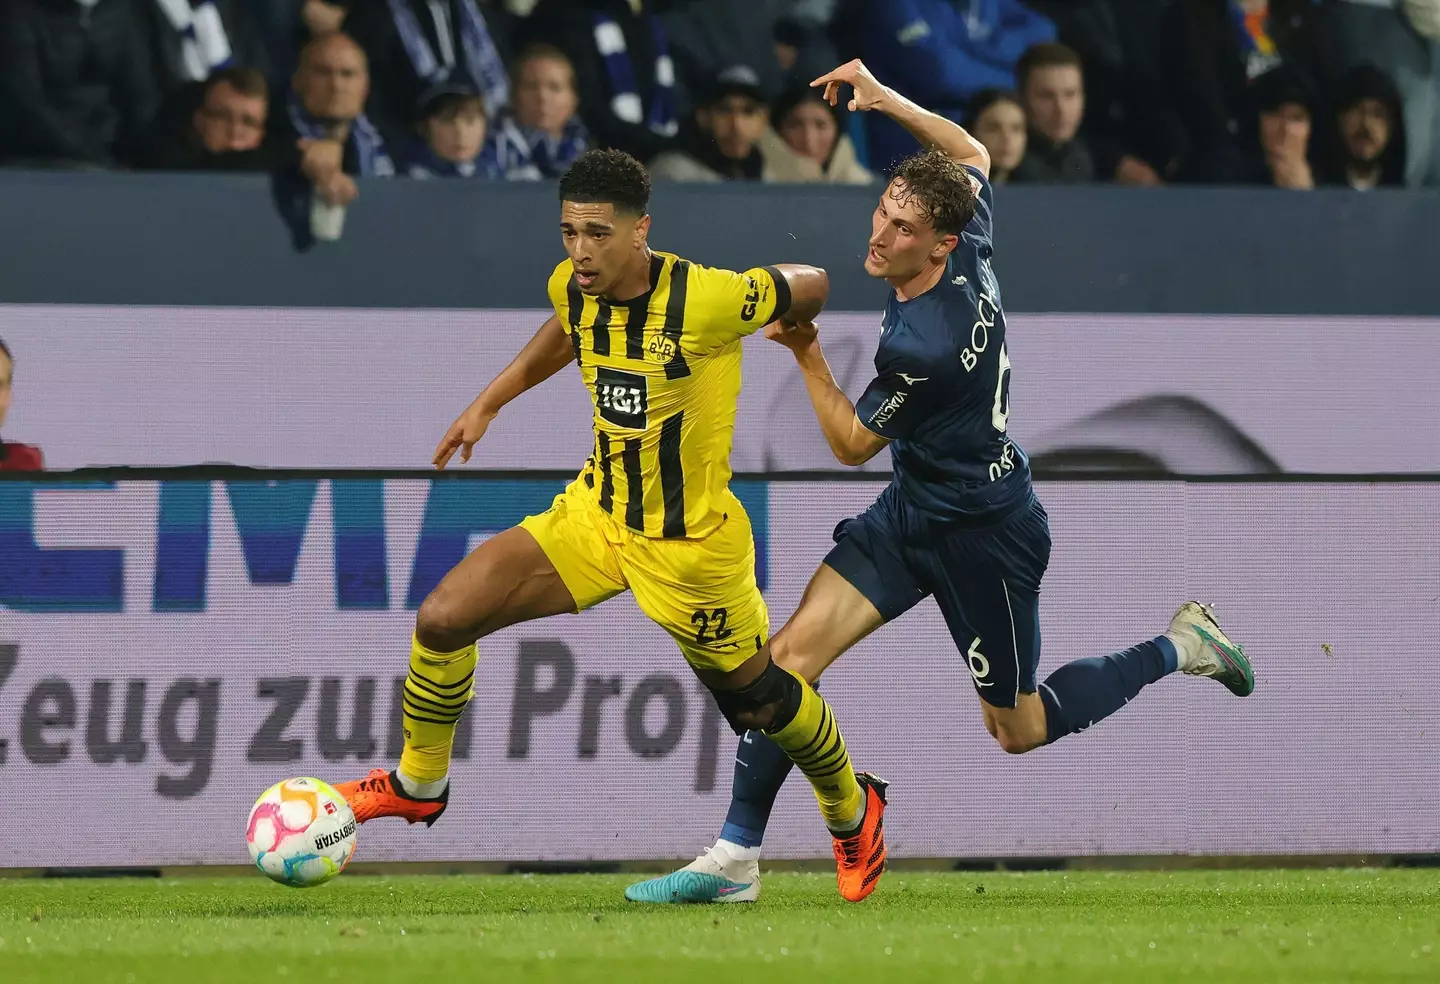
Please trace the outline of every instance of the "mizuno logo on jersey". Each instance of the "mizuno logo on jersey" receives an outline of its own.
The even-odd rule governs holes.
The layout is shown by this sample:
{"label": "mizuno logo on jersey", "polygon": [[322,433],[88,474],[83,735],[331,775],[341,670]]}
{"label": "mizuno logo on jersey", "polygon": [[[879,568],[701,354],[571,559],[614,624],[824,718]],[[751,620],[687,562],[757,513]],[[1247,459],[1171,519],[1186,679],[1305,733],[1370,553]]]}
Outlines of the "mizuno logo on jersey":
{"label": "mizuno logo on jersey", "polygon": [[901,379],[905,381],[906,384],[912,386],[919,382],[926,381],[931,377],[913,377],[903,373],[898,373]]}
{"label": "mizuno logo on jersey", "polygon": [[963,286],[968,282],[968,278],[962,274],[952,279],[952,284],[956,286]]}

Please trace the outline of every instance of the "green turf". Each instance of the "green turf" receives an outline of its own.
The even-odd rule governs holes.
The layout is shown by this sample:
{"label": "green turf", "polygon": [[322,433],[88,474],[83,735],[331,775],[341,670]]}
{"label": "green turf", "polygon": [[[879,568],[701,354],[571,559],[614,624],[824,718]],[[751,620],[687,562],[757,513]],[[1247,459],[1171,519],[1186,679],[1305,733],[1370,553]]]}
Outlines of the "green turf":
{"label": "green turf", "polygon": [[290,890],[256,877],[228,879],[0,881],[0,982],[61,984],[319,981],[376,982],[672,982],[724,975],[737,982],[859,981],[1156,982],[1278,982],[1440,980],[1440,873],[1421,870],[1363,870],[925,874],[893,871],[868,903],[842,904],[827,876],[795,874],[770,876],[758,905],[639,907],[622,901],[625,876],[451,876],[345,877],[318,890]]}

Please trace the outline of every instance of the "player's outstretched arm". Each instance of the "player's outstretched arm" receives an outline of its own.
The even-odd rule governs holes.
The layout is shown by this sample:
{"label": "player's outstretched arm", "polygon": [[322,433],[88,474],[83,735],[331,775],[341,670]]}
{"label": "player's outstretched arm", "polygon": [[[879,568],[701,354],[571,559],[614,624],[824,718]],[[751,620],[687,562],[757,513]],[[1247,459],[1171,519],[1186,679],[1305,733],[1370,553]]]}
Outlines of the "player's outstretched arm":
{"label": "player's outstretched arm", "polygon": [[524,392],[549,378],[574,360],[574,349],[569,336],[557,315],[552,315],[507,367],[501,371],[451,426],[435,451],[433,463],[438,469],[444,469],[458,448],[462,462],[469,462],[474,444],[479,441],[501,408]]}
{"label": "player's outstretched arm", "polygon": [[841,84],[851,86],[853,93],[848,105],[851,111],[880,111],[902,125],[926,148],[937,150],[959,163],[972,166],[989,177],[990,159],[987,149],[958,124],[925,109],[881,83],[858,58],[811,82],[811,87],[824,86],[824,96],[832,107],[838,103]]}
{"label": "player's outstretched arm", "polygon": [[827,300],[829,288],[828,274],[824,269],[810,265],[785,263],[769,267],[784,279],[789,299],[788,307],[777,313],[776,318],[786,324],[793,325],[812,321],[818,316]]}
{"label": "player's outstretched arm", "polygon": [[765,327],[765,336],[791,349],[801,370],[818,421],[834,456],[843,464],[854,466],[864,464],[889,444],[889,440],[867,429],[857,417],[854,406],[835,381],[819,344],[817,326],[809,320],[794,325],[776,320]]}

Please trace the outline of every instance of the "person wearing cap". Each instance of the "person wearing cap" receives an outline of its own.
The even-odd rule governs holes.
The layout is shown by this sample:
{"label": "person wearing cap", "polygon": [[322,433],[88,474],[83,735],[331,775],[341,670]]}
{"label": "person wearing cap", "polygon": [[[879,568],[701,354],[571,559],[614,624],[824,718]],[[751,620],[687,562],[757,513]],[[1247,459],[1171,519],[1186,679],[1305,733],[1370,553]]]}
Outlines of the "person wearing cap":
{"label": "person wearing cap", "polygon": [[650,164],[651,176],[657,180],[700,182],[717,182],[731,180],[776,180],[773,169],[768,169],[760,145],[769,123],[769,108],[758,74],[747,66],[732,66],[721,71],[712,83],[706,101],[697,108],[692,119],[682,128],[677,149],[660,154]]}
{"label": "person wearing cap", "polygon": [[488,110],[493,114],[509,100],[509,79],[506,67],[512,19],[499,3],[482,0],[345,0],[340,5],[349,9],[343,26],[367,54],[373,83],[367,111],[384,132],[404,132],[418,122],[414,113],[424,94],[436,85],[464,80],[483,96]]}
{"label": "person wearing cap", "polygon": [[1395,85],[1383,71],[1370,65],[1360,65],[1348,72],[1338,84],[1334,122],[1334,159],[1326,166],[1323,183],[1365,190],[1383,186],[1399,186],[1403,184],[1406,158],[1406,141],[1401,97]]}
{"label": "person wearing cap", "polygon": [[449,82],[435,86],[422,95],[419,105],[418,133],[406,163],[405,171],[411,178],[464,178],[503,179],[504,175],[491,154],[486,152],[488,119],[483,98],[474,87],[462,82]]}
{"label": "person wearing cap", "polygon": [[1312,98],[1309,89],[1295,73],[1285,68],[1277,68],[1256,79],[1252,91],[1258,114],[1258,134],[1259,154],[1252,159],[1248,172],[1243,175],[1245,183],[1262,184],[1293,190],[1314,190],[1315,180],[1309,157],[1312,126]]}
{"label": "person wearing cap", "polygon": [[[0,439],[0,471],[35,471],[44,469],[43,456],[38,447],[15,443],[7,443]],[[0,339],[0,426],[2,428],[11,405],[14,364],[12,353],[4,341]]]}

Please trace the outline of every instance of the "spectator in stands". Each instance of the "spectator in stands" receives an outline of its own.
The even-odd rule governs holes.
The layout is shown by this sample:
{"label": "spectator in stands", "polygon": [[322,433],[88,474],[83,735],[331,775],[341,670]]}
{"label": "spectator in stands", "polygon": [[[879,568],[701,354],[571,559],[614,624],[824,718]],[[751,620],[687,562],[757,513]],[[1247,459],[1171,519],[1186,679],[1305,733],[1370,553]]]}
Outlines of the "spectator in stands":
{"label": "spectator in stands", "polygon": [[226,68],[214,72],[203,85],[200,104],[180,131],[162,134],[148,161],[151,169],[177,171],[265,171],[271,168],[273,161],[265,138],[268,115],[268,85],[262,72],[249,68]]}
{"label": "spectator in stands", "polygon": [[774,127],[765,129],[760,146],[770,180],[785,182],[818,182],[861,185],[873,182],[875,177],[859,163],[853,143],[848,135],[842,132],[838,107],[831,107],[822,96],[822,90],[800,84],[785,91],[777,100],[771,112]]}
{"label": "spectator in stands", "polygon": [[540,0],[529,19],[526,40],[550,42],[565,53],[574,67],[582,117],[596,145],[621,149],[646,162],[673,144],[678,128],[675,66],[671,60],[669,34],[646,0]]}
{"label": "spectator in stands", "polygon": [[557,179],[576,157],[590,146],[589,133],[577,113],[579,102],[573,67],[563,52],[551,45],[537,42],[523,50],[515,63],[512,81],[512,105],[498,114],[491,132],[493,155],[504,175],[511,180]]}
{"label": "spectator in stands", "polygon": [[234,65],[267,70],[269,57],[262,37],[245,0],[132,0],[145,30],[154,73],[163,97],[151,133],[176,134],[186,131],[204,96],[204,83],[214,72]]}
{"label": "spectator in stands", "polygon": [[1252,158],[1248,171],[1243,176],[1248,182],[1295,190],[1312,190],[1316,185],[1309,157],[1313,100],[1309,88],[1297,73],[1281,66],[1269,72],[1253,82],[1253,96],[1258,113],[1258,138],[1260,153]]}
{"label": "spectator in stands", "polygon": [[10,155],[23,161],[70,166],[108,166],[132,160],[141,150],[160,100],[143,31],[133,15],[132,0],[5,0],[0,5],[0,146],[7,147]]}
{"label": "spectator in stands", "polygon": [[[995,87],[1010,88],[1015,85],[1015,69],[1021,54],[1033,45],[1055,39],[1054,24],[1015,0],[986,0],[962,3],[955,0],[863,0],[853,11],[836,19],[851,46],[881,80],[926,107],[957,121],[963,120],[967,104],[979,90]],[[883,114],[866,113],[871,167],[885,171],[900,158],[918,149],[916,141]]]}
{"label": "spectator in stands", "polygon": [[1024,110],[1018,97],[1009,90],[990,89],[979,92],[971,103],[967,128],[991,155],[990,181],[994,184],[1006,183],[1024,158],[1027,145],[1027,125]]}
{"label": "spectator in stands", "polygon": [[769,113],[758,73],[746,66],[733,66],[721,72],[711,84],[709,94],[682,131],[677,149],[661,153],[650,164],[651,176],[658,180],[709,182],[732,180],[775,180],[768,172],[760,145],[769,123]]}
{"label": "spectator in stands", "polygon": [[1406,148],[1405,181],[1412,187],[1440,185],[1440,0],[1336,0],[1324,9],[1324,51],[1331,68],[1342,72],[1358,65],[1372,64],[1386,72],[1401,95]]}
{"label": "spectator in stands", "polygon": [[414,141],[405,172],[412,178],[466,178],[503,179],[505,175],[486,146],[487,120],[483,98],[472,86],[459,83],[445,83],[435,87],[422,97],[420,108],[419,140]]}
{"label": "spectator in stands", "polygon": [[1253,161],[1248,151],[1258,124],[1250,88],[1256,78],[1283,65],[1313,91],[1317,83],[1317,6],[1310,0],[1175,0],[1166,17],[1162,47],[1169,77],[1168,87],[1191,139],[1191,153],[1177,168],[1177,179],[1214,182],[1254,179]]}
{"label": "spectator in stands", "polygon": [[1127,148],[1168,178],[1174,176],[1190,148],[1190,139],[1168,93],[1162,43],[1164,19],[1170,0],[1025,0],[1030,7],[1054,21],[1060,41],[1078,52],[1084,65],[1086,109],[1083,133]]}
{"label": "spectator in stands", "polygon": [[351,0],[344,28],[362,46],[368,58],[374,82],[371,104],[376,121],[393,133],[411,129],[420,97],[432,86],[447,82],[462,82],[474,85],[483,96],[488,113],[494,114],[509,101],[509,82],[496,29],[504,12],[475,0]]}
{"label": "spectator in stands", "polygon": [[[0,470],[17,471],[33,471],[43,469],[43,455],[38,447],[15,443],[6,443],[0,439]],[[12,403],[12,388],[14,373],[14,362],[12,353],[4,341],[0,339],[0,426],[2,428]]]}
{"label": "spectator in stands", "polygon": [[1324,183],[1343,185],[1359,190],[1404,184],[1405,136],[1400,94],[1389,77],[1373,66],[1361,65],[1352,70],[1341,80],[1336,94],[1335,130],[1336,160],[1328,169]]}
{"label": "spectator in stands", "polygon": [[351,176],[392,177],[395,169],[382,136],[363,112],[370,84],[364,53],[349,36],[338,32],[310,42],[304,47],[284,113],[274,113],[276,124],[272,130],[282,162],[297,171],[314,186],[315,193],[329,205],[348,205],[359,193]]}
{"label": "spectator in stands", "polygon": [[1080,134],[1085,108],[1083,73],[1079,55],[1066,45],[1047,43],[1034,46],[1021,57],[1017,70],[1020,95],[1029,130],[1024,156],[1010,176],[1017,182],[1070,184],[1113,180],[1126,185],[1150,186],[1162,183],[1152,167],[1105,140]]}

